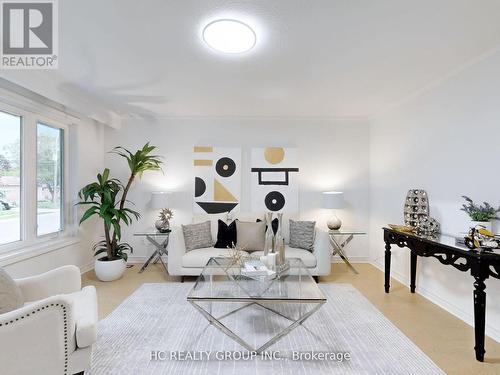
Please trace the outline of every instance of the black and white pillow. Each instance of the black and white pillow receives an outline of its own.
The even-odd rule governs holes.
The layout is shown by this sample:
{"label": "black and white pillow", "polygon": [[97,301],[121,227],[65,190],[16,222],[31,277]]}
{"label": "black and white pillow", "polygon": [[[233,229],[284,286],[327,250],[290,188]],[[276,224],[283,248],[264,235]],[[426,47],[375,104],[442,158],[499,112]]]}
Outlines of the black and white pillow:
{"label": "black and white pillow", "polygon": [[232,248],[237,242],[237,232],[236,221],[231,222],[229,225],[225,222],[219,219],[218,222],[218,227],[217,240],[214,246],[216,248]]}
{"label": "black and white pillow", "polygon": [[195,249],[212,247],[213,245],[212,237],[211,232],[211,221],[207,221],[201,223],[185,225],[182,225],[186,251],[194,250]]}
{"label": "black and white pillow", "polygon": [[296,221],[289,219],[290,239],[289,246],[293,248],[300,248],[311,251],[314,249],[315,231],[315,221]]}

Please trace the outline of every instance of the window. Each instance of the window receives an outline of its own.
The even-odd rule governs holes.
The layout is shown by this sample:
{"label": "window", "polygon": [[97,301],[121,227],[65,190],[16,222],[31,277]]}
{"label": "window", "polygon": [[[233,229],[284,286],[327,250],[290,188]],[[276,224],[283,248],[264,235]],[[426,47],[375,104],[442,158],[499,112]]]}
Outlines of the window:
{"label": "window", "polygon": [[63,154],[63,130],[38,122],[37,127],[37,236],[59,232],[63,229],[63,199],[62,178],[63,170],[62,166]]}
{"label": "window", "polygon": [[4,112],[0,112],[0,245],[21,240],[21,133],[22,117]]}
{"label": "window", "polygon": [[44,250],[55,239],[66,239],[74,233],[76,220],[74,206],[68,202],[67,186],[71,186],[68,179],[68,145],[69,127],[63,123],[68,118],[52,112],[44,107],[30,105],[20,101],[20,107],[0,102],[0,255],[9,253],[16,254],[26,251],[37,251],[40,245]]}

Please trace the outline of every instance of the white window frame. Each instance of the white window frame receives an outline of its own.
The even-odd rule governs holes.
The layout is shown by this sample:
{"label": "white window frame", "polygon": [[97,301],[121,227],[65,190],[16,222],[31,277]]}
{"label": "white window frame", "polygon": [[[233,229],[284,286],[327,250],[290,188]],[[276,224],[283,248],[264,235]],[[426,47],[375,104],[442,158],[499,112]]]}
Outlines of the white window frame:
{"label": "white window frame", "polygon": [[[0,111],[21,117],[21,190],[20,201],[21,207],[20,211],[21,239],[17,241],[4,244],[0,244],[0,261],[9,254],[16,257],[23,253],[43,253],[58,248],[58,244],[65,242],[75,242],[78,230],[76,223],[76,210],[71,199],[77,192],[72,191],[71,178],[69,167],[71,162],[69,143],[71,128],[71,121],[66,122],[64,116],[54,115],[50,109],[42,106],[21,104],[16,106],[3,102],[0,98]],[[38,236],[37,231],[37,128],[39,123],[63,130],[62,186],[63,194],[62,202],[63,216],[61,231]]]}

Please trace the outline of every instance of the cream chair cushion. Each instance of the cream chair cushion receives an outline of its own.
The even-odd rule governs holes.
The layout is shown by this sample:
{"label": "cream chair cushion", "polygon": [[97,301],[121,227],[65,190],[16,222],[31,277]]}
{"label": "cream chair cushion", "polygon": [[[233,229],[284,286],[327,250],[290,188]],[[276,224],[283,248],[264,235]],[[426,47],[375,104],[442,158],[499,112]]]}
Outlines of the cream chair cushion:
{"label": "cream chair cushion", "polygon": [[23,296],[20,287],[16,283],[9,275],[5,270],[0,268],[0,314],[6,313],[10,311],[17,309],[23,306],[24,302]]}

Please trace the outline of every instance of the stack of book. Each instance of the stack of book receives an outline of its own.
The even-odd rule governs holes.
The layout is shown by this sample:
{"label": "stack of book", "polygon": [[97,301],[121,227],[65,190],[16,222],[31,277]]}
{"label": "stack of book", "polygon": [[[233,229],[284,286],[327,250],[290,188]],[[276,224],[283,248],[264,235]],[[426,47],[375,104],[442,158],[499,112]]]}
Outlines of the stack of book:
{"label": "stack of book", "polygon": [[244,266],[241,271],[242,275],[253,279],[260,280],[271,279],[276,276],[276,272],[272,270],[268,269],[266,265],[259,261],[248,261],[250,262],[245,262]]}

